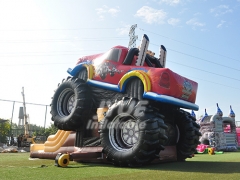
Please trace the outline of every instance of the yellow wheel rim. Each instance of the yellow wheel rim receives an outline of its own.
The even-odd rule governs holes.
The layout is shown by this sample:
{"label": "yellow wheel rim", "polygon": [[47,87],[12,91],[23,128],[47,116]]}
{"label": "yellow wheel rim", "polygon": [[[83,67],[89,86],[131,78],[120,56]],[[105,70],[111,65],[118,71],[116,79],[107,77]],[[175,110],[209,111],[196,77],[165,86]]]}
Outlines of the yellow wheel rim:
{"label": "yellow wheel rim", "polygon": [[58,160],[58,162],[59,166],[63,167],[67,167],[69,163],[69,155],[68,154],[64,154],[60,156]]}

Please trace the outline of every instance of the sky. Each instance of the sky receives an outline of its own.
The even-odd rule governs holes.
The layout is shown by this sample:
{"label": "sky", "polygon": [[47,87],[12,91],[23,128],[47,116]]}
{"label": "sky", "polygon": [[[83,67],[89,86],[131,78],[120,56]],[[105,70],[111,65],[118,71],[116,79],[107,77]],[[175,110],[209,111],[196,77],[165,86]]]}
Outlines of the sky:
{"label": "sky", "polygon": [[222,110],[224,116],[228,116],[231,105],[236,115],[236,121],[240,121],[240,34],[240,0],[148,0],[132,1],[126,0],[116,1],[100,0],[102,1],[84,0],[0,0],[0,118],[12,119],[13,123],[18,123],[19,106],[22,106],[23,97],[21,91],[24,86],[25,101],[32,104],[26,104],[26,111],[29,116],[30,123],[46,127],[51,124],[50,105],[54,91],[62,80],[68,76],[67,69],[75,66],[78,58],[88,55],[105,52],[113,46],[120,45],[128,47],[129,39],[129,30],[131,25],[138,24],[134,34],[138,36],[136,46],[140,44],[141,37],[145,34],[150,38],[149,49],[158,56],[160,44],[167,48],[167,58],[166,67],[177,73],[198,83],[198,89],[196,103],[199,107],[199,111],[195,111],[198,120],[207,110],[208,115],[216,114],[216,102]]}

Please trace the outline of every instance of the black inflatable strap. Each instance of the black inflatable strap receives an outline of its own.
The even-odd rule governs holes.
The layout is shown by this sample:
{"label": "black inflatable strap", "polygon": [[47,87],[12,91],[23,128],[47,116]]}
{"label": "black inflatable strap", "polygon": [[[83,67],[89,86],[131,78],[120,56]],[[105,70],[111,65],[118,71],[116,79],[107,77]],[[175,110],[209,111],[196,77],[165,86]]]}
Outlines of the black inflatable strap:
{"label": "black inflatable strap", "polygon": [[139,49],[137,48],[131,48],[128,53],[124,61],[123,62],[124,65],[131,65],[132,61],[134,57],[134,55],[138,55],[139,51]]}

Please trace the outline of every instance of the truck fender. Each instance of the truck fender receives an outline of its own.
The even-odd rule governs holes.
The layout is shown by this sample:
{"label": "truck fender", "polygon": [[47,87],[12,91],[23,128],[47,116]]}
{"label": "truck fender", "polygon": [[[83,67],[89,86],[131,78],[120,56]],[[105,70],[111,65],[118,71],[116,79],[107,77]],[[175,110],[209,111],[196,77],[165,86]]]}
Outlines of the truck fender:
{"label": "truck fender", "polygon": [[94,67],[90,64],[89,64],[82,63],[74,67],[74,69],[70,70],[68,70],[68,73],[73,76],[76,76],[81,69],[86,68],[88,73],[88,79],[92,79],[94,75]]}
{"label": "truck fender", "polygon": [[148,92],[151,91],[151,82],[149,77],[146,72],[139,70],[133,70],[135,71],[131,71],[125,74],[120,80],[118,84],[120,91],[121,92],[125,91],[126,86],[129,80],[133,77],[138,77],[142,82],[144,86],[144,92]]}

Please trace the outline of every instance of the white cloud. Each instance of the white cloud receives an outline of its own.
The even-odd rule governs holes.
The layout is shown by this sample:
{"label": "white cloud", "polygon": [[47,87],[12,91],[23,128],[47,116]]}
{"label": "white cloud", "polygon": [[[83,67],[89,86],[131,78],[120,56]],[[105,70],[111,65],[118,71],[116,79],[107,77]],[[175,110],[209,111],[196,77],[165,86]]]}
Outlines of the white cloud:
{"label": "white cloud", "polygon": [[173,26],[177,25],[180,21],[180,19],[174,18],[170,18],[169,20],[168,18],[168,22],[167,20],[168,24],[169,24]]}
{"label": "white cloud", "polygon": [[200,22],[195,18],[193,18],[189,20],[185,23],[188,25],[192,26],[193,29],[196,29],[196,27],[201,27],[205,26],[205,23]]}
{"label": "white cloud", "polygon": [[172,6],[177,5],[182,1],[180,0],[160,0],[159,3],[165,3]]}
{"label": "white cloud", "polygon": [[119,11],[120,13],[119,7],[115,8],[109,8],[108,6],[104,5],[100,8],[95,9],[97,13],[99,16],[99,18],[103,20],[105,17],[105,15],[110,14],[112,16],[116,16]]}
{"label": "white cloud", "polygon": [[119,12],[119,9],[111,8],[107,11],[114,16]]}
{"label": "white cloud", "polygon": [[[224,23],[225,25],[226,21],[222,20],[221,21],[217,26],[217,28],[221,28],[223,25]],[[239,1],[240,1],[240,0],[239,0]]]}
{"label": "white cloud", "polygon": [[161,10],[153,9],[153,8],[146,6],[144,6],[138,10],[135,15],[136,16],[142,18],[146,23],[150,24],[154,23],[163,24],[165,19],[167,15],[167,13],[165,11]]}
{"label": "white cloud", "polygon": [[225,5],[221,5],[214,8],[211,8],[210,11],[212,13],[216,16],[218,16],[233,12],[233,10],[228,7],[230,6]]}
{"label": "white cloud", "polygon": [[117,28],[116,31],[119,33],[117,34],[124,35],[128,35],[130,30],[130,25],[123,25],[125,26],[121,28]]}
{"label": "white cloud", "polygon": [[190,20],[186,22],[186,24],[196,26],[205,26],[205,23],[202,23],[198,22],[196,18],[194,18],[190,19]]}

